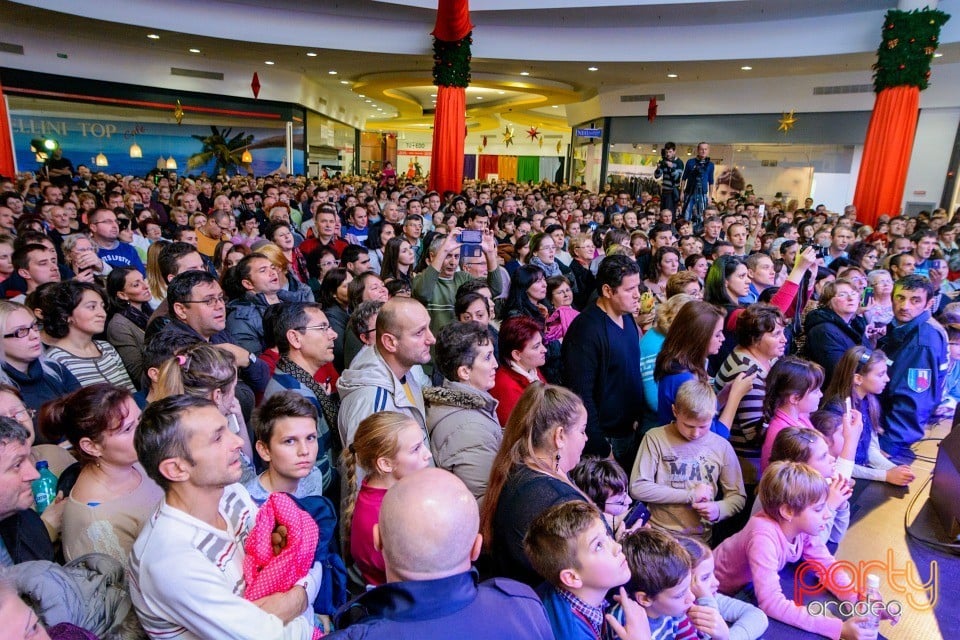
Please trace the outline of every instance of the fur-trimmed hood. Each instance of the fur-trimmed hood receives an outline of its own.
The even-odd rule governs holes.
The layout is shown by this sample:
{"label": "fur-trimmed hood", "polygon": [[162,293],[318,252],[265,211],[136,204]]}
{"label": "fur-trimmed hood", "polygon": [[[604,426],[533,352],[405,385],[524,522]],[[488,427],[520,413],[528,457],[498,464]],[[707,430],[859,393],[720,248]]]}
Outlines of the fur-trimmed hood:
{"label": "fur-trimmed hood", "polygon": [[428,387],[423,390],[424,401],[428,407],[441,405],[466,409],[494,411],[497,401],[487,393],[478,390],[462,383],[446,381],[442,387]]}

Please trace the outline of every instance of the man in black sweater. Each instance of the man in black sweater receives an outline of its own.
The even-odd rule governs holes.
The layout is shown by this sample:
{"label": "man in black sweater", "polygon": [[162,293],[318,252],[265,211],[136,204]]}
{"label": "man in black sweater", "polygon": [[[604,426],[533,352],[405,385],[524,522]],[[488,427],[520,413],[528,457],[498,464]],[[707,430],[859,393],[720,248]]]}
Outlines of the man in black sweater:
{"label": "man in black sweater", "polygon": [[642,414],[643,394],[640,370],[639,331],[632,315],[638,310],[640,295],[640,275],[638,265],[626,256],[614,255],[604,259],[599,266],[596,281],[599,296],[595,304],[589,306],[572,322],[564,339],[562,350],[563,383],[580,396],[587,410],[587,444],[583,453],[607,457],[611,452],[624,469],[632,466],[637,451],[636,428]]}

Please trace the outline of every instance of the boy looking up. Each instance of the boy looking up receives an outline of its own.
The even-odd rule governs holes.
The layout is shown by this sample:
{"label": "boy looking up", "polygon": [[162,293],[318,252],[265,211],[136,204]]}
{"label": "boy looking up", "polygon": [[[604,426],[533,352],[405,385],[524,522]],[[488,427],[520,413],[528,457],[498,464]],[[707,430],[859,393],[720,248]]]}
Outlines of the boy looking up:
{"label": "boy looking up", "polygon": [[558,505],[541,514],[532,524],[524,540],[525,551],[534,569],[547,580],[537,591],[543,602],[555,636],[567,640],[612,637],[611,630],[624,639],[649,638],[646,622],[636,603],[629,601],[621,589],[621,602],[627,615],[626,629],[605,613],[609,603],[604,599],[610,590],[626,583],[630,578],[630,570],[620,545],[612,538],[597,507],[586,502],[573,501]]}

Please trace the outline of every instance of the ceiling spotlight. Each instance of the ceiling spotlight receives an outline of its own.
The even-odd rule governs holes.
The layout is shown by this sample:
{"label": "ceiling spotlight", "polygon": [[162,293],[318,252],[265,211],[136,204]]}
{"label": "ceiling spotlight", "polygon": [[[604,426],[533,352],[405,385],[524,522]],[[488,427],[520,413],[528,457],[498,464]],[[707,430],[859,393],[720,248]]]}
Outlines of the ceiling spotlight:
{"label": "ceiling spotlight", "polygon": [[530,74],[530,73],[526,71],[523,71],[518,75],[523,76],[529,76]]}
{"label": "ceiling spotlight", "polygon": [[317,57],[318,54],[315,52],[307,52],[306,55],[308,57]]}
{"label": "ceiling spotlight", "polygon": [[598,68],[594,66],[592,66],[587,68],[588,71],[593,72],[598,71]]}
{"label": "ceiling spotlight", "polygon": [[753,69],[752,66],[744,65],[746,66],[741,66],[740,69],[744,71],[749,71]]}
{"label": "ceiling spotlight", "polygon": [[342,80],[339,82],[343,85],[349,85],[350,83],[350,82],[346,80]]}
{"label": "ceiling spotlight", "polygon": [[147,34],[147,38],[149,39],[156,40],[160,39],[160,36],[157,34],[150,33],[152,34]]}
{"label": "ceiling spotlight", "polygon": [[198,54],[201,52],[200,49],[196,48],[190,48],[189,51],[191,53]]}
{"label": "ceiling spotlight", "polygon": [[264,64],[269,65],[273,65],[276,63],[273,61],[268,60],[264,62],[266,63]]}
{"label": "ceiling spotlight", "polygon": [[332,75],[337,75],[337,71],[333,70],[331,70],[327,72],[329,73],[327,74]]}
{"label": "ceiling spotlight", "polygon": [[678,74],[674,73],[668,73],[667,76],[669,78],[678,78]]}

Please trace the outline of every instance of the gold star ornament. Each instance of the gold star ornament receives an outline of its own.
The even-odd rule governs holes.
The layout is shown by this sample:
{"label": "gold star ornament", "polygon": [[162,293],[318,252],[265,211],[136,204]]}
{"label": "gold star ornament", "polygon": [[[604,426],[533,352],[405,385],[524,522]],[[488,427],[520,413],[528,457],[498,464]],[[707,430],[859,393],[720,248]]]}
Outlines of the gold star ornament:
{"label": "gold star ornament", "polygon": [[174,110],[174,116],[178,125],[180,125],[184,116],[184,111],[181,104],[179,98],[176,102],[176,107]]}
{"label": "gold star ornament", "polygon": [[778,131],[788,132],[795,126],[797,119],[793,110],[788,113],[784,112],[778,122]]}
{"label": "gold star ornament", "polygon": [[514,141],[514,131],[510,126],[505,126],[505,129],[503,133],[503,140],[504,146],[509,147]]}

